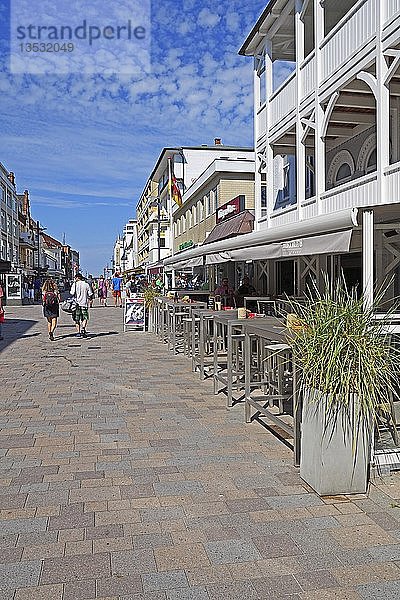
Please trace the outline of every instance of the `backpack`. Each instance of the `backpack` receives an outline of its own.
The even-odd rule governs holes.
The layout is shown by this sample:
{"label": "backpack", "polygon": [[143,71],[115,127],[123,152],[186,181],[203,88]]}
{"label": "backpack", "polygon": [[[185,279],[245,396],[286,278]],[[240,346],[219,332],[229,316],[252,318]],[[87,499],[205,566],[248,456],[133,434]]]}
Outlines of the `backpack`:
{"label": "backpack", "polygon": [[58,300],[57,295],[53,292],[48,292],[45,294],[44,303],[45,307],[51,310],[56,308],[58,305]]}

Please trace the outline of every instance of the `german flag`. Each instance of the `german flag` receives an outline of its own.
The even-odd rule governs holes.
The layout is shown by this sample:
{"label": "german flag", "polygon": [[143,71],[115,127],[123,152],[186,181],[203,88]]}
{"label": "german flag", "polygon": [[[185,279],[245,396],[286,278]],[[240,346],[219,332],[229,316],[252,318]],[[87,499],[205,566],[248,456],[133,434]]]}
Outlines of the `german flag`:
{"label": "german flag", "polygon": [[171,200],[175,202],[180,208],[183,203],[181,192],[179,188],[178,184],[173,172],[172,165],[172,161],[169,157],[169,193]]}

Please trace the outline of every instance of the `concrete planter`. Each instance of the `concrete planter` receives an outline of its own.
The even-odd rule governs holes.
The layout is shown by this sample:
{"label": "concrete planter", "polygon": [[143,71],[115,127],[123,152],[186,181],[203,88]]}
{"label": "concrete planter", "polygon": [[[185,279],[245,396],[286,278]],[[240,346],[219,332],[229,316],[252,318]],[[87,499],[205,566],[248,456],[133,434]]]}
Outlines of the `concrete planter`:
{"label": "concrete planter", "polygon": [[357,422],[353,428],[348,418],[342,411],[338,411],[337,415],[327,420],[327,410],[324,398],[319,399],[316,403],[310,402],[315,392],[309,391],[304,394],[302,417],[301,442],[300,476],[307,483],[320,495],[329,495],[363,493],[367,492],[371,444],[371,426],[365,422],[359,425],[355,447],[353,449],[353,430],[357,428]]}

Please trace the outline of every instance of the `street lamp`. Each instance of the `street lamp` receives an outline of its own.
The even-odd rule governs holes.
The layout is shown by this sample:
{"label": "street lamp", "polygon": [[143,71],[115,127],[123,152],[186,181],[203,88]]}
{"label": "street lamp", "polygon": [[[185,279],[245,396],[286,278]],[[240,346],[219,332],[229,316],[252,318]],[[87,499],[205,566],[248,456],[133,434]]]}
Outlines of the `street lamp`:
{"label": "street lamp", "polygon": [[37,224],[37,274],[38,278],[40,275],[40,234],[48,229],[44,227],[40,227],[40,224],[38,219]]}
{"label": "street lamp", "polygon": [[161,261],[161,201],[160,197],[156,196],[158,197],[150,197],[151,203],[150,201],[150,206],[156,206],[157,208],[157,257],[158,255],[157,262],[160,263]]}

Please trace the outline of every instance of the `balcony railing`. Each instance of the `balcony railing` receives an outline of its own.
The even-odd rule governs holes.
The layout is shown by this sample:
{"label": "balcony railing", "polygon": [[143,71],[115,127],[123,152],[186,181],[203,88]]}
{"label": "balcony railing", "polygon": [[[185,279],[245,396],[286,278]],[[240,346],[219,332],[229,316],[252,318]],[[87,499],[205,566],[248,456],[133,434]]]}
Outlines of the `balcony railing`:
{"label": "balcony railing", "polygon": [[386,20],[390,19],[399,12],[400,12],[400,0],[386,0]]}
{"label": "balcony railing", "polygon": [[322,74],[323,80],[331,75],[339,68],[376,33],[377,13],[377,0],[359,0],[354,6],[327,35],[321,44],[322,56]]}
{"label": "balcony railing", "polygon": [[271,97],[271,128],[280,121],[296,107],[296,75],[294,71],[290,76],[274,93]]}
{"label": "balcony railing", "polygon": [[256,133],[257,139],[261,139],[259,138],[266,133],[267,125],[267,113],[266,106],[264,103],[259,109],[257,112],[256,121]]}
{"label": "balcony railing", "polygon": [[386,189],[386,195],[389,202],[398,202],[400,197],[400,162],[398,162],[385,169],[384,174],[384,178]]}
{"label": "balcony railing", "polygon": [[334,212],[342,209],[351,207],[376,205],[380,203],[377,194],[377,173],[374,172],[324,192],[321,196],[323,204],[323,213],[329,213]]}
{"label": "balcony railing", "polygon": [[315,90],[316,80],[316,72],[315,51],[313,51],[303,62],[300,67],[301,77],[301,99],[305,98],[309,94]]}

